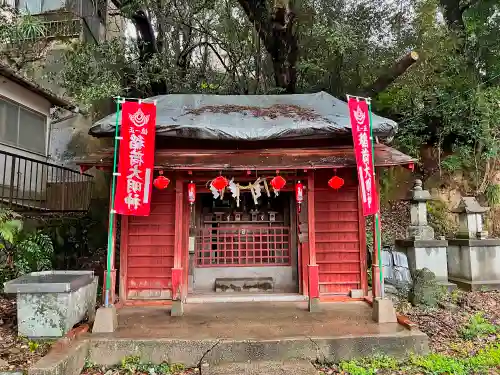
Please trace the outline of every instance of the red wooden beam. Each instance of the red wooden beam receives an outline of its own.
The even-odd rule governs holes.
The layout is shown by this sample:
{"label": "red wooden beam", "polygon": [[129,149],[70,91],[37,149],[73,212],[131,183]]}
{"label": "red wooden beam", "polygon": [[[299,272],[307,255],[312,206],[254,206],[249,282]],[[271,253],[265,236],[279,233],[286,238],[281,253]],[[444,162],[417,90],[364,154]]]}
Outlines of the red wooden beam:
{"label": "red wooden beam", "polygon": [[119,299],[123,302],[127,300],[128,286],[127,280],[128,260],[128,216],[122,215],[121,219],[120,242],[120,274]]}
{"label": "red wooden beam", "polygon": [[365,218],[362,211],[361,192],[361,187],[358,183],[358,205],[359,235],[360,253],[361,289],[363,289],[365,297],[368,292],[367,267],[367,258],[366,235],[366,227]]}
{"label": "red wooden beam", "polygon": [[182,283],[182,271],[183,273],[182,262],[183,236],[184,219],[183,218],[184,214],[183,209],[183,181],[177,177],[175,184],[175,231],[174,254],[174,266],[172,270],[172,299],[177,299],[181,298]]}
{"label": "red wooden beam", "polygon": [[309,247],[309,262],[308,266],[309,282],[309,298],[319,298],[319,268],[316,262],[316,258],[315,221],[315,200],[314,196],[315,192],[314,182],[315,172],[310,170],[308,177],[307,192],[308,227]]}
{"label": "red wooden beam", "polygon": [[[185,197],[183,197],[184,220],[183,221],[183,233],[182,262],[182,266],[184,271],[183,275],[182,292],[183,301],[186,296],[187,296],[188,292],[188,287],[189,279],[188,281],[189,273],[189,231],[191,215],[191,207],[184,201]],[[186,190],[185,195],[188,194]]]}

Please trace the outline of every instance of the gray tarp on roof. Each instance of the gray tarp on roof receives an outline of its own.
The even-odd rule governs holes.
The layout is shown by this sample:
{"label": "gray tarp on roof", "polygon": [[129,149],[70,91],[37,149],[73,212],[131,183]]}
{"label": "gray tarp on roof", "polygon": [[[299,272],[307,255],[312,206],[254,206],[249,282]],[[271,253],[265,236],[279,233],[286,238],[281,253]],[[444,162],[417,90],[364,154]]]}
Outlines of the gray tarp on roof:
{"label": "gray tarp on roof", "polygon": [[[250,141],[333,136],[350,133],[350,123],[347,103],[340,100],[325,92],[312,94],[274,95],[215,95],[193,94],[173,94],[154,97],[147,100],[157,100],[157,136],[199,139]],[[373,131],[376,136],[385,137],[393,135],[398,125],[393,121],[373,114]],[[95,136],[108,136],[113,134],[117,115],[112,114],[96,122],[89,132]]]}

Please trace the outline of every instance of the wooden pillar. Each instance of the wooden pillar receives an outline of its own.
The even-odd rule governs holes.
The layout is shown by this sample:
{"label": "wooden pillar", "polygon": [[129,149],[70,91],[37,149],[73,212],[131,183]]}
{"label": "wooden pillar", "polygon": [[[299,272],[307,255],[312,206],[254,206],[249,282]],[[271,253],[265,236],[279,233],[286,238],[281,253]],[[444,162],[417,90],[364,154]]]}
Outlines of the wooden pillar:
{"label": "wooden pillar", "polygon": [[183,236],[184,222],[183,187],[183,181],[180,179],[176,179],[175,188],[175,232],[174,255],[174,266],[172,270],[172,300],[182,300],[183,261],[182,256],[184,243]]}
{"label": "wooden pillar", "polygon": [[307,191],[307,206],[308,220],[309,252],[308,277],[309,277],[309,311],[316,311],[319,307],[319,268],[316,262],[315,218],[315,205],[314,196],[315,192],[314,183],[314,171],[310,171],[308,176]]}
{"label": "wooden pillar", "polygon": [[[300,282],[299,287],[299,291],[302,295],[309,296],[309,275],[308,271],[309,259],[309,248],[308,207],[307,188],[306,189],[301,211],[297,216],[298,245],[299,253],[299,278]],[[305,181],[305,186],[307,187],[307,181]]]}
{"label": "wooden pillar", "polygon": [[367,274],[368,270],[367,263],[367,254],[366,231],[366,220],[364,215],[363,215],[361,186],[358,183],[358,208],[359,232],[360,248],[359,246],[360,254],[360,261],[361,283],[361,287],[364,296],[368,296],[368,281]]}
{"label": "wooden pillar", "polygon": [[128,261],[128,225],[129,223],[128,216],[122,214],[121,219],[120,242],[120,266],[119,273],[120,277],[119,290],[119,296],[120,302],[125,302],[127,298],[127,283]]}
{"label": "wooden pillar", "polygon": [[[111,243],[111,279],[111,283],[109,299],[109,304],[114,304],[116,301],[116,280],[115,257],[115,252],[117,219],[117,215],[113,214],[111,219],[111,215],[108,216],[108,220],[112,220],[111,234],[112,238]],[[103,303],[105,303],[105,299],[107,284],[107,258],[106,260],[106,266],[104,270],[103,281],[103,294],[102,292],[103,299]],[[112,203],[112,195],[111,184],[110,189],[109,210],[111,210]]]}

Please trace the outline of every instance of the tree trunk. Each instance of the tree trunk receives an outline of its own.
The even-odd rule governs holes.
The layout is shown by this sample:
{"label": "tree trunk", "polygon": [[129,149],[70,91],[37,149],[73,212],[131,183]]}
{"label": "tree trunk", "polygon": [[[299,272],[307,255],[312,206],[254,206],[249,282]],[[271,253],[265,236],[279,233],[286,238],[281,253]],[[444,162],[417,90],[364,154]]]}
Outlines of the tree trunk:
{"label": "tree trunk", "polygon": [[465,31],[465,26],[463,18],[463,12],[471,5],[462,6],[460,5],[461,1],[457,0],[440,0],[440,4],[443,9],[444,18],[448,26],[453,30],[461,34]]}
{"label": "tree trunk", "polygon": [[381,75],[369,86],[362,90],[362,95],[365,95],[369,97],[372,97],[383,91],[390,85],[399,77],[405,73],[409,67],[417,61],[419,57],[418,53],[415,51],[411,51],[400,59],[389,68]]}
{"label": "tree trunk", "polygon": [[298,42],[295,27],[295,14],[290,6],[286,6],[284,1],[278,1],[272,12],[267,8],[267,0],[238,0],[248,18],[249,22],[253,24],[267,52],[270,56],[273,64],[273,70],[276,86],[282,89],[287,93],[295,93],[297,78],[296,69],[296,65],[298,58]]}
{"label": "tree trunk", "polygon": [[[143,63],[151,60],[158,52],[158,47],[152,22],[144,9],[139,9],[128,16],[134,25],[137,33],[139,52],[139,60]],[[165,80],[159,80],[151,83],[151,89],[149,94],[154,95],[161,95],[167,93],[167,85]],[[120,10],[127,5],[126,1],[122,2],[122,0],[112,0],[114,6],[119,10]]]}

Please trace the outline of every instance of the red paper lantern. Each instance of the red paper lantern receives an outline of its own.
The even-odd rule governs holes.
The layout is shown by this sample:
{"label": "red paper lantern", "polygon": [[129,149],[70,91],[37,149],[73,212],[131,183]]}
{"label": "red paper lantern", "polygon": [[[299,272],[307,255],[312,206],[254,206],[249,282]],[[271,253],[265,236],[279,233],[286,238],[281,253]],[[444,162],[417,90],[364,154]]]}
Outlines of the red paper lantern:
{"label": "red paper lantern", "polygon": [[194,205],[196,198],[196,184],[191,181],[188,185],[188,202],[190,203],[191,207]]}
{"label": "red paper lantern", "polygon": [[167,188],[170,182],[170,181],[167,177],[163,176],[163,171],[159,171],[159,176],[154,179],[153,184],[156,188],[162,190]]}
{"label": "red paper lantern", "polygon": [[212,180],[211,184],[216,190],[221,191],[226,187],[229,185],[228,181],[225,177],[221,176],[218,176],[218,177],[213,180]]}
{"label": "red paper lantern", "polygon": [[278,175],[277,174],[270,182],[270,183],[274,190],[276,195],[278,195],[280,190],[285,186],[286,182],[286,181],[282,176]]}
{"label": "red paper lantern", "polygon": [[304,196],[304,188],[303,184],[299,181],[298,181],[295,186],[296,200],[298,207],[298,211],[300,214],[301,210],[301,203],[303,202]]}
{"label": "red paper lantern", "polygon": [[328,181],[328,185],[332,188],[336,190],[341,188],[344,184],[344,179],[335,175]]}

